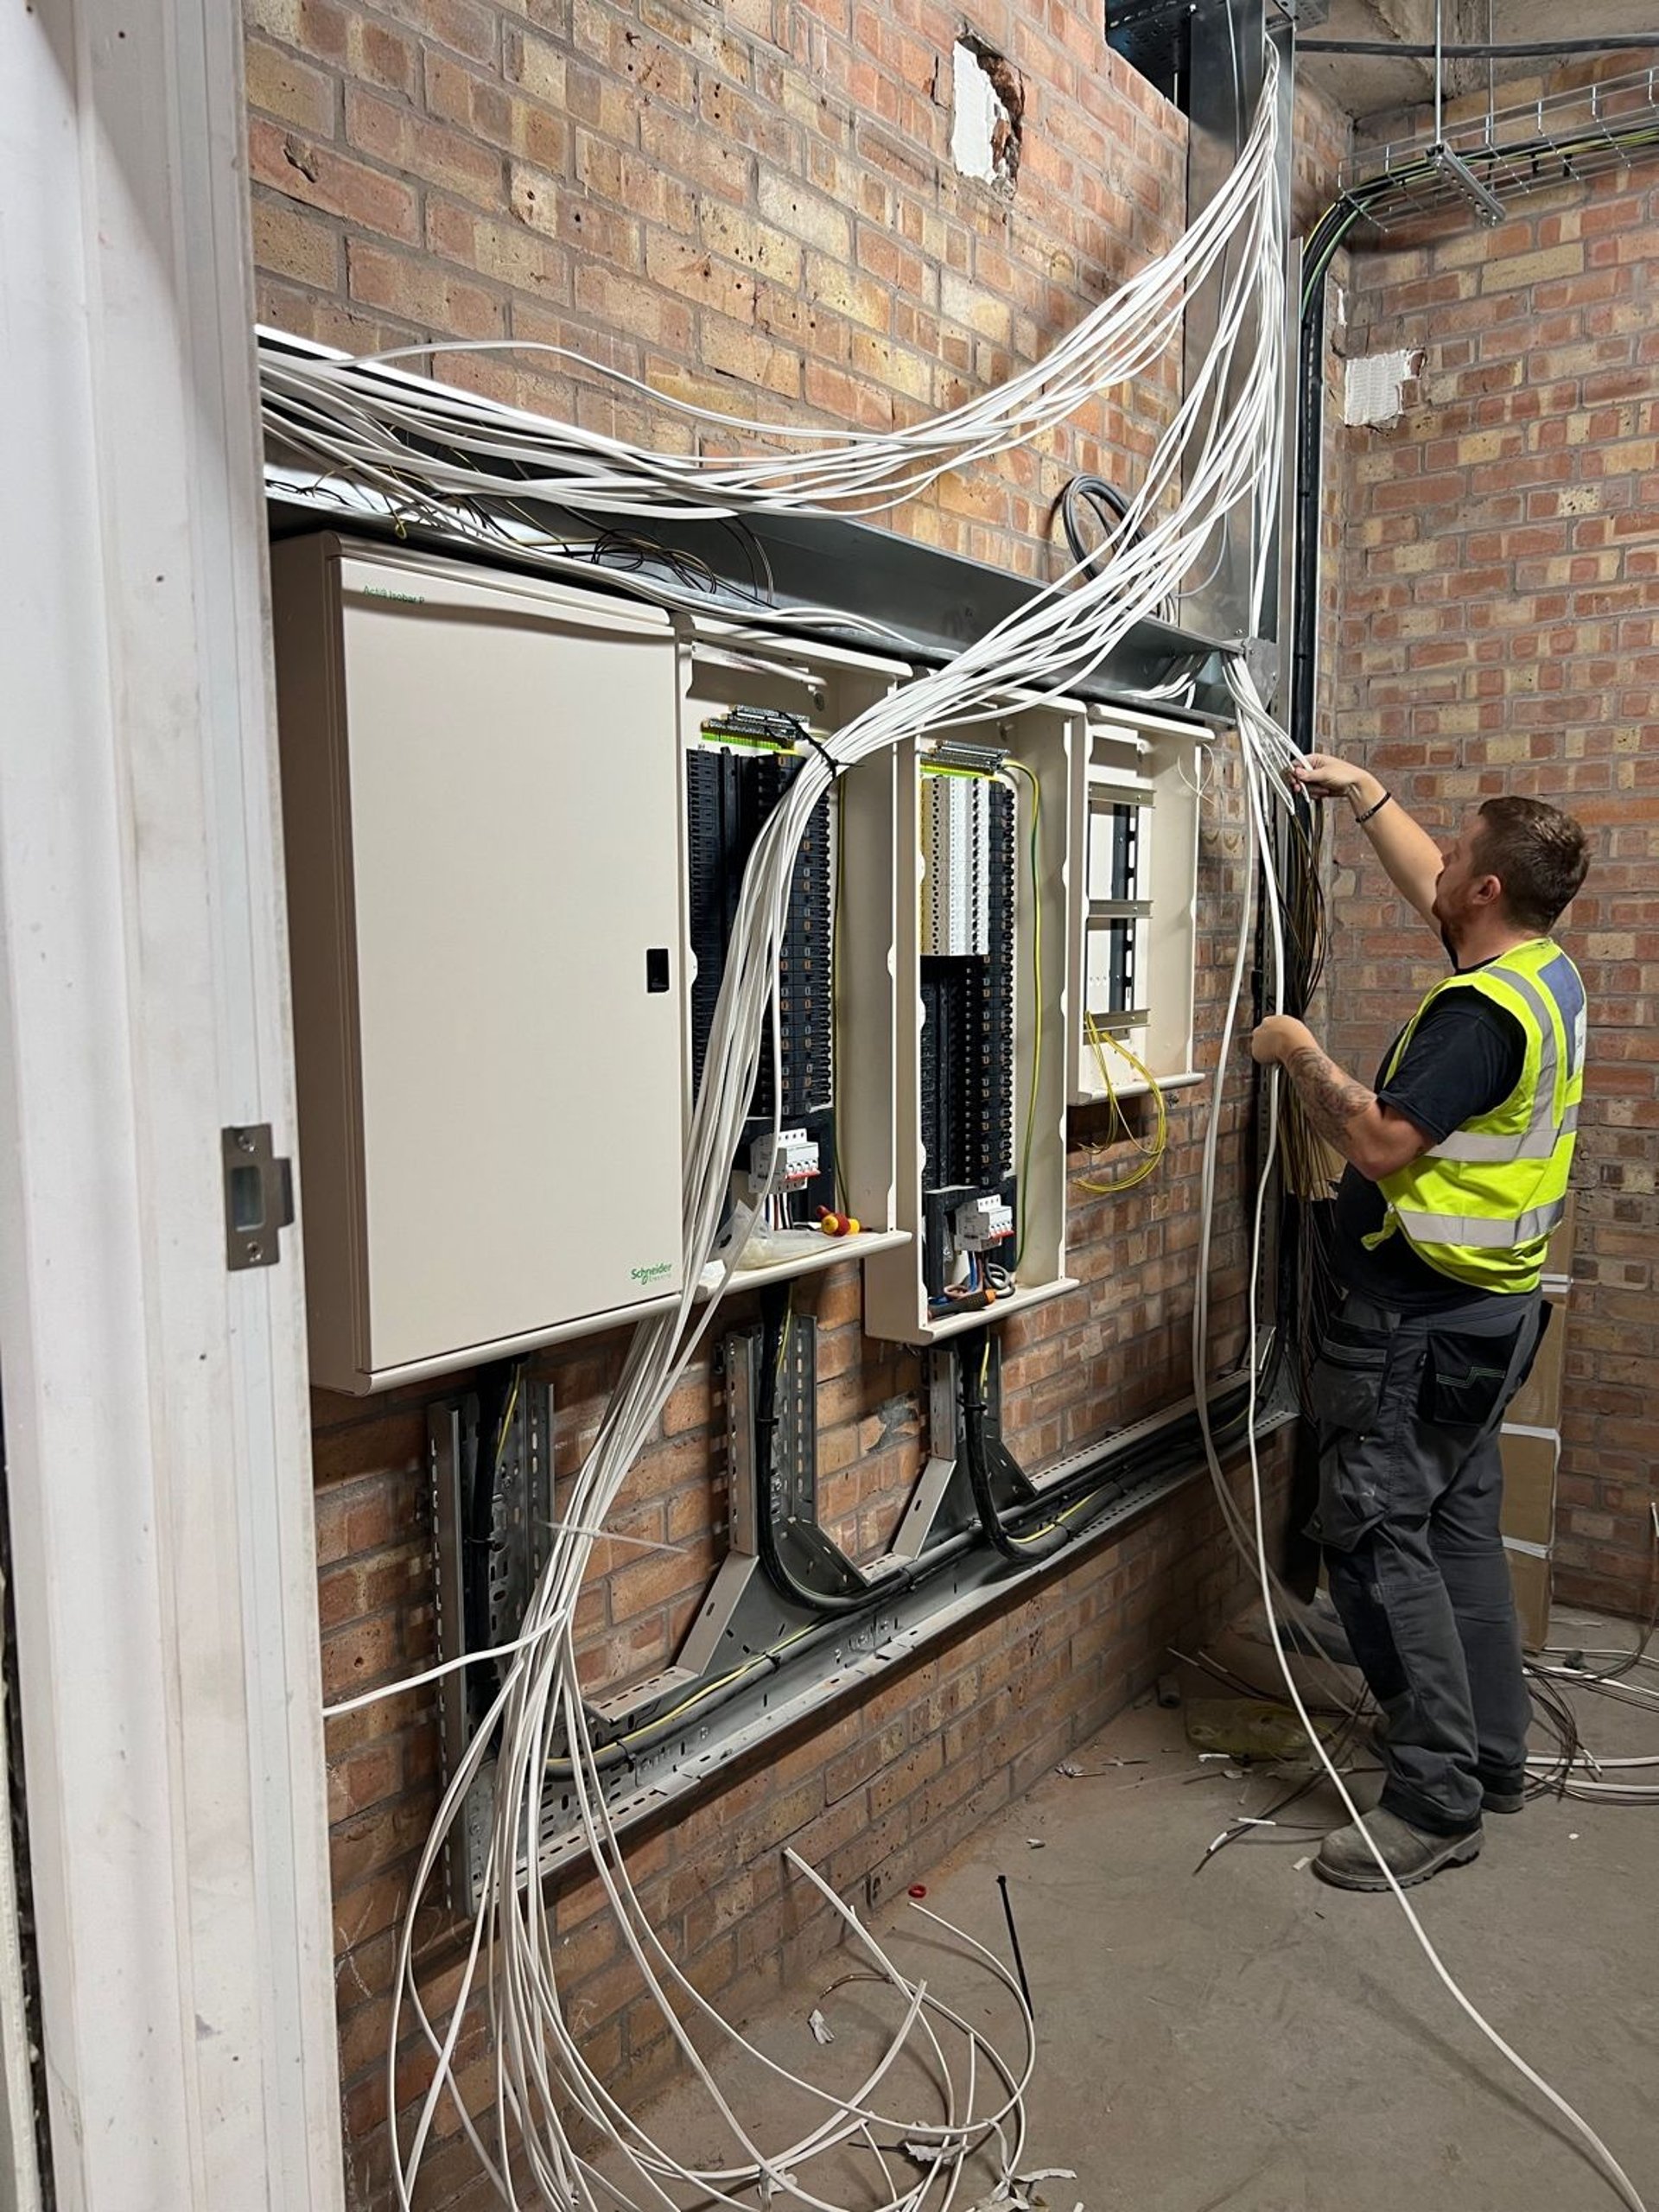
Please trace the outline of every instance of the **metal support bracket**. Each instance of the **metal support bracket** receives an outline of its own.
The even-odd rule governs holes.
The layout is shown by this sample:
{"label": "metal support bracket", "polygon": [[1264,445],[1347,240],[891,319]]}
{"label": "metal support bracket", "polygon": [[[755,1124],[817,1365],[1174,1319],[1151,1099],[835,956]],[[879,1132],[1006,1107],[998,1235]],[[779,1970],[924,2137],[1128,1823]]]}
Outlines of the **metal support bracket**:
{"label": "metal support bracket", "polygon": [[[474,1646],[467,1635],[468,1595],[482,1627],[485,1649],[509,1642],[518,1632],[538,1576],[551,1550],[554,1524],[552,1456],[554,1405],[550,1384],[527,1382],[517,1394],[493,1474],[489,1539],[475,1546],[468,1535],[478,1469],[496,1440],[480,1431],[480,1402],[475,1395],[438,1404],[429,1414],[429,1464],[433,1489],[438,1648],[441,1661],[461,1657]],[[470,1914],[478,1901],[493,1817],[495,1764],[493,1756],[480,1768],[448,1848],[446,1871],[451,1904]],[[460,1770],[488,1702],[488,1662],[442,1677],[440,1686],[441,1747],[445,1779]]]}
{"label": "metal support bracket", "polygon": [[[817,1501],[817,1324],[810,1316],[794,1318],[788,1331],[774,1398],[776,1421],[770,1471],[757,1463],[755,1413],[759,1397],[764,1332],[757,1327],[732,1332],[723,1343],[728,1477],[728,1548],[709,1595],[685,1638],[673,1672],[690,1681],[759,1650],[771,1649],[792,1631],[821,1618],[806,1602],[775,1587],[760,1563],[759,1484],[768,1484],[770,1515],[779,1554],[798,1585],[830,1599],[874,1589],[904,1563],[889,1554],[868,1572],[849,1559],[818,1523]],[[638,1688],[626,1694],[628,1711],[639,1708]]]}
{"label": "metal support bracket", "polygon": [[1448,180],[1481,219],[1492,226],[1503,220],[1504,210],[1503,202],[1474,173],[1469,165],[1451,148],[1442,143],[1436,148],[1433,157],[1438,172]]}
{"label": "metal support bracket", "polygon": [[[963,1450],[961,1412],[962,1347],[948,1344],[931,1352],[928,1378],[930,1437],[935,1448],[922,1471],[894,1537],[889,1557],[902,1566],[912,1563],[947,1539],[972,1529],[978,1520]],[[985,1377],[984,1433],[988,1459],[997,1503],[1005,1509],[1028,1502],[1039,1493],[1010,1454],[1003,1440],[1001,1423],[1001,1359],[1000,1338],[989,1337],[989,1361]],[[971,1357],[984,1358],[984,1350],[976,1345]]]}

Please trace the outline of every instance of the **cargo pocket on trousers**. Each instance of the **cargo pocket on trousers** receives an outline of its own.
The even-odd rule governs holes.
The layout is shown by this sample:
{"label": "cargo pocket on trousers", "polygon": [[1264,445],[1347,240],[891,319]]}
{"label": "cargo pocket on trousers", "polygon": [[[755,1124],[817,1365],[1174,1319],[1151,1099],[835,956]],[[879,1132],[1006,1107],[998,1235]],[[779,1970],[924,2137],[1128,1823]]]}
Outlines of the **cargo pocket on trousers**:
{"label": "cargo pocket on trousers", "polygon": [[1389,1363],[1391,1336],[1336,1319],[1325,1325],[1308,1387],[1308,1405],[1319,1434],[1319,1490],[1318,1510],[1307,1524],[1306,1534],[1324,1546],[1350,1551],[1382,1517],[1383,1506],[1369,1476],[1361,1442],[1376,1421]]}
{"label": "cargo pocket on trousers", "polygon": [[1429,1334],[1421,1405],[1423,1416],[1437,1427],[1466,1430],[1477,1435],[1496,1420],[1510,1394],[1519,1329],[1500,1338],[1439,1330]]}

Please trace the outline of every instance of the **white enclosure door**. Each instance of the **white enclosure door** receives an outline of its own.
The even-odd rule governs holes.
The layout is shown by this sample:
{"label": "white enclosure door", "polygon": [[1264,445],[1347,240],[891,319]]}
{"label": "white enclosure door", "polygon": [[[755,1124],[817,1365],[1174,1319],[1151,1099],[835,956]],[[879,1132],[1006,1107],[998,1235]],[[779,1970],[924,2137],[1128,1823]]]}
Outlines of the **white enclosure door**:
{"label": "white enclosure door", "polygon": [[347,561],[342,570],[372,1358],[376,1370],[534,1331],[675,1289],[680,1281],[681,1083],[676,652],[668,625],[563,594],[550,601]]}

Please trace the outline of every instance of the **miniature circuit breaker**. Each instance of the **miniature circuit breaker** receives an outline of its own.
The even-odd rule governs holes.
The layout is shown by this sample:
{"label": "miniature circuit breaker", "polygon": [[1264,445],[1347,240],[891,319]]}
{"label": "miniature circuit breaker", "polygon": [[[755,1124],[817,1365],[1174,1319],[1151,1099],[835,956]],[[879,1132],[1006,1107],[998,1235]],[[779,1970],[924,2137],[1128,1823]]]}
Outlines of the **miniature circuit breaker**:
{"label": "miniature circuit breaker", "polygon": [[[732,1166],[724,1237],[739,1253],[740,1280],[761,1282],[906,1239],[893,1225],[892,1076],[893,1018],[893,767],[883,753],[840,775],[812,809],[792,868],[778,954],[776,998],[766,1015],[753,1089]],[[710,622],[696,625],[683,646],[681,719],[684,763],[689,1065],[692,1099],[699,1095],[749,861],[766,826],[824,739],[883,697],[910,672],[905,665],[826,645],[798,644],[776,652]]]}
{"label": "miniature circuit breaker", "polygon": [[1083,710],[1069,703],[1011,699],[1005,711],[899,749],[900,851],[912,854],[917,888],[899,912],[898,1220],[915,1232],[915,1249],[873,1259],[866,1269],[866,1325],[872,1334],[924,1344],[1071,1287],[1065,1270],[1065,1016],[1070,953],[1065,924],[1071,750]]}

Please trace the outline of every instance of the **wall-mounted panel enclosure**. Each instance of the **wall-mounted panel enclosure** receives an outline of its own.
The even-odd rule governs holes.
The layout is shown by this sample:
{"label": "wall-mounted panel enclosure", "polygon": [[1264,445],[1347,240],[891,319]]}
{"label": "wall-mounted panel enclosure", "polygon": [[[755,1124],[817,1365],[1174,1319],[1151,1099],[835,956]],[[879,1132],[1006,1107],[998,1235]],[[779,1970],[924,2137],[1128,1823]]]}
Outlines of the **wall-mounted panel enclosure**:
{"label": "wall-mounted panel enclosure", "polygon": [[[894,779],[892,755],[885,750],[840,776],[813,810],[793,869],[779,954],[777,999],[765,1022],[758,1073],[732,1166],[725,1236],[737,1249],[742,1283],[779,1279],[909,1241],[895,1226],[893,1094],[894,1021]],[[805,640],[780,647],[700,621],[683,648],[682,718],[686,791],[689,1038],[693,1100],[703,1082],[709,1030],[727,966],[747,867],[756,842],[814,751],[911,674],[906,664]],[[849,1217],[861,1225],[851,1238],[832,1232]]]}
{"label": "wall-mounted panel enclosure", "polygon": [[872,1257],[866,1270],[866,1328],[876,1337],[926,1344],[1072,1287],[1065,1271],[1065,1121],[1071,948],[1067,927],[1071,755],[1081,707],[1015,699],[1001,712],[902,747],[898,753],[898,1223],[915,1236],[912,1249]]}
{"label": "wall-mounted panel enclosure", "polygon": [[677,633],[659,612],[548,582],[315,535],[272,549],[301,1141],[300,1178],[314,1380],[359,1392],[620,1321],[661,1306],[679,1288],[684,1023]]}
{"label": "wall-mounted panel enclosure", "polygon": [[1069,1026],[1070,1097],[1074,1104],[1142,1093],[1148,1088],[1135,1060],[1161,1082],[1192,1081],[1197,860],[1202,785],[1209,771],[1210,729],[1149,713],[1091,708],[1072,762],[1071,798],[1072,851],[1077,855],[1067,924],[1077,987]]}

